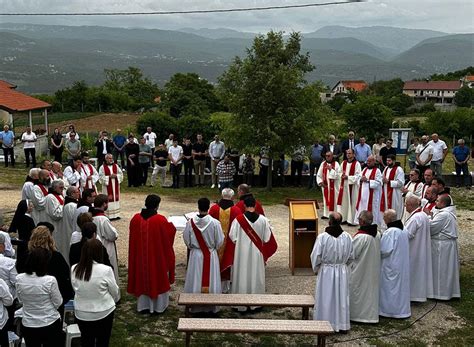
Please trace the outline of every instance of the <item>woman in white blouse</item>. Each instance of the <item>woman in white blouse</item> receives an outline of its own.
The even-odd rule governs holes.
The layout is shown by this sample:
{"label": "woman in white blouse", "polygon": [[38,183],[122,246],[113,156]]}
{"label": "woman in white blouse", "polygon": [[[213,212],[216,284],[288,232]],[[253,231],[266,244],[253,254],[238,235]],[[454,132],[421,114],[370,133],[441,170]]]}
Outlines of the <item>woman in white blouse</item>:
{"label": "woman in white blouse", "polygon": [[13,298],[9,288],[6,282],[2,279],[0,279],[0,329],[1,327],[0,334],[0,346],[9,346],[8,330],[7,323],[9,317],[8,315],[7,306],[11,306],[13,303]]}
{"label": "woman in white blouse", "polygon": [[27,346],[60,346],[63,342],[61,341],[62,335],[60,314],[57,310],[62,303],[62,297],[55,277],[47,275],[48,264],[51,254],[47,249],[41,248],[36,248],[31,250],[25,264],[25,273],[19,274],[17,277],[16,289],[18,298],[23,305],[22,331]]}
{"label": "woman in white blouse", "polygon": [[102,264],[103,250],[101,242],[96,239],[90,239],[85,242],[83,246],[79,263],[73,266],[71,270],[71,277],[72,285],[76,294],[74,302],[75,310],[75,316],[81,332],[81,346],[108,346],[110,338],[114,316],[115,304],[119,298],[119,288],[115,280],[113,269],[109,266]]}

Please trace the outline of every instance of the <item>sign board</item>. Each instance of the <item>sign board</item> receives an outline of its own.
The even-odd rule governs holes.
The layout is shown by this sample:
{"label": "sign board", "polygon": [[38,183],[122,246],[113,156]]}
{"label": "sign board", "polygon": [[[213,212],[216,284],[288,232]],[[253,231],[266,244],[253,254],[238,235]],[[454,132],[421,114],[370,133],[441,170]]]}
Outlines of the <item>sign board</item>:
{"label": "sign board", "polygon": [[407,154],[408,147],[410,146],[411,134],[411,128],[390,128],[389,131],[389,139],[390,137],[393,141],[393,145],[392,146],[396,149],[396,153],[398,154],[405,155]]}

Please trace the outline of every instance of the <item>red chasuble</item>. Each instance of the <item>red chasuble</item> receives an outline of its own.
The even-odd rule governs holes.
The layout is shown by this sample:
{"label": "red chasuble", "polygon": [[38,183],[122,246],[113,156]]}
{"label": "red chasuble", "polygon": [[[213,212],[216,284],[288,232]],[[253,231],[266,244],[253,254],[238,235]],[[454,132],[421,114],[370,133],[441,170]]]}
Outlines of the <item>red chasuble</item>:
{"label": "red chasuble", "polygon": [[[109,201],[109,202],[113,202],[121,200],[120,199],[120,194],[118,178],[117,177],[113,178],[109,178],[109,183],[107,186],[107,193]],[[113,164],[112,167],[112,172],[107,164],[102,165],[104,169],[104,173],[106,176],[110,176],[113,172],[116,176],[119,169],[117,164]],[[115,195],[114,197],[113,191],[115,187]],[[113,183],[114,187],[112,185]]]}
{"label": "red chasuble", "polygon": [[173,224],[169,223],[165,217],[159,214],[153,216],[145,220],[139,212],[132,219],[130,223],[129,243],[128,280],[127,292],[135,296],[146,295],[155,300],[159,295],[165,293],[170,290],[170,284],[174,283],[175,277],[175,255],[173,246],[176,230]]}
{"label": "red chasuble", "polygon": [[[273,234],[272,232],[268,242],[264,243],[262,240],[252,227],[246,218],[243,214],[240,215],[235,218],[239,223],[241,227],[253,243],[262,254],[265,264],[270,257],[277,251],[278,246]],[[233,265],[234,256],[235,250],[235,245],[233,242],[229,242],[226,248],[222,262],[221,272],[226,269]]]}

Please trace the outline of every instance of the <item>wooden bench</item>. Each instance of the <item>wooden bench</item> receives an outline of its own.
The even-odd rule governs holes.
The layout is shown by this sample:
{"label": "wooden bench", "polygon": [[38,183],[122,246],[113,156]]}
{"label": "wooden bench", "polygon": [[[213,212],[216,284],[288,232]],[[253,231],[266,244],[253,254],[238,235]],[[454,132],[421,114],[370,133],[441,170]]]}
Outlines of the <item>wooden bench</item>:
{"label": "wooden bench", "polygon": [[185,305],[185,317],[190,317],[190,312],[189,310],[191,306],[255,306],[278,307],[302,307],[302,318],[307,320],[309,317],[309,308],[315,307],[314,297],[311,295],[285,295],[263,294],[202,294],[180,293],[178,300],[178,305]]}
{"label": "wooden bench", "polygon": [[200,332],[239,333],[288,334],[308,334],[317,335],[317,346],[325,346],[325,342],[326,336],[333,334],[334,332],[329,322],[325,321],[301,320],[280,320],[258,319],[224,319],[202,318],[179,318],[178,331],[186,333],[186,346],[190,345],[191,336],[193,332]]}

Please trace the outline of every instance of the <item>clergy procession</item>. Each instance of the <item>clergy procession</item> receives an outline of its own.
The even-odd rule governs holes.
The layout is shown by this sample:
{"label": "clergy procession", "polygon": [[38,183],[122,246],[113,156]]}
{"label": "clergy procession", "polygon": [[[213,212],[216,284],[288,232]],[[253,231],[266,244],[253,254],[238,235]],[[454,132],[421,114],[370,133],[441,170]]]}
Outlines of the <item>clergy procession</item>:
{"label": "clergy procession", "polygon": [[[317,277],[314,293],[313,320],[329,322],[334,332],[346,332],[351,329],[351,322],[379,323],[379,316],[398,319],[411,317],[411,302],[425,302],[429,299],[448,300],[460,297],[458,230],[455,204],[442,178],[429,167],[410,169],[407,180],[395,154],[386,154],[383,158],[369,153],[365,161],[359,160],[357,150],[350,141],[340,163],[335,144],[320,152],[322,161],[311,178],[321,189],[320,218],[327,220],[328,226],[318,234],[308,258]],[[2,347],[13,327],[13,316],[22,317],[20,333],[28,346],[45,345],[56,346],[64,337],[63,324],[65,308],[72,303],[83,346],[108,346],[111,335],[116,307],[121,301],[119,266],[127,261],[119,259],[116,244],[120,234],[116,222],[121,219],[121,185],[124,180],[124,171],[112,154],[104,152],[100,165],[97,169],[86,151],[71,157],[63,172],[61,162],[43,160],[38,168],[30,169],[21,192],[21,197],[7,233],[0,233],[0,289],[7,285],[7,290],[2,292],[4,325],[0,334]],[[136,312],[161,315],[169,307],[178,263],[185,263],[184,293],[205,295],[216,294],[266,294],[266,267],[275,253],[281,252],[273,225],[248,184],[242,183],[233,191],[232,182],[218,178],[221,197],[213,203],[206,196],[198,199],[193,213],[187,214],[183,225],[159,213],[161,198],[156,194],[147,194],[142,210],[130,218],[128,233],[128,264],[126,291],[136,298]],[[224,152],[224,145],[217,136],[212,151],[222,151],[217,171],[218,177],[222,164],[234,166],[231,177],[236,173],[234,164]],[[218,314],[220,306],[198,305],[190,308],[189,314]],[[182,152],[170,137],[170,157],[177,153],[172,166],[182,159]],[[261,306],[236,306],[236,312],[254,314],[261,311]],[[179,241],[187,248],[186,259],[177,259],[175,248]],[[179,176],[171,168],[175,189],[179,184]],[[345,226],[358,228],[353,236]],[[127,171],[136,164],[129,158]],[[127,180],[134,179],[128,171]]]}

